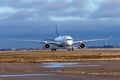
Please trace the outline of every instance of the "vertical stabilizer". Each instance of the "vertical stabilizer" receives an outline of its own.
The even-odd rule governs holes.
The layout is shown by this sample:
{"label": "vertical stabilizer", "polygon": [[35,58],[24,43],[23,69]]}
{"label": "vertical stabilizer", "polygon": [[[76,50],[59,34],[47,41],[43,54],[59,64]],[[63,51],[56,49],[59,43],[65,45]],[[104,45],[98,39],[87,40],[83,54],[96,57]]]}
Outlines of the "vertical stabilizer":
{"label": "vertical stabilizer", "polygon": [[56,32],[57,38],[59,36],[57,27],[57,23],[56,25]]}

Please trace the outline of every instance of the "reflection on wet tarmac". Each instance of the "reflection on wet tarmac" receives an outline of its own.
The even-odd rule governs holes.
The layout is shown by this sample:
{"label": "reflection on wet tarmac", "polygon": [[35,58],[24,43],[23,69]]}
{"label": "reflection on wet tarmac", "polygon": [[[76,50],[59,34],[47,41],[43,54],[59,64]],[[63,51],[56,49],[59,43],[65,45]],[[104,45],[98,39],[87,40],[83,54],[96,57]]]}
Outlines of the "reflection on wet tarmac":
{"label": "reflection on wet tarmac", "polygon": [[43,76],[51,76],[55,74],[4,74],[6,75],[3,74],[1,75],[0,76],[1,77],[30,77]]}
{"label": "reflection on wet tarmac", "polygon": [[78,65],[80,63],[73,63],[75,62],[71,63],[67,63],[63,62],[59,63],[58,62],[55,62],[51,63],[41,63],[45,66],[42,67],[47,68],[56,68],[67,67],[71,67],[69,66],[73,67],[73,65]]}
{"label": "reflection on wet tarmac", "polygon": [[65,62],[67,63],[63,62],[59,63],[58,62],[54,62],[52,63],[41,63],[44,65],[41,67],[46,68],[57,68],[70,67],[97,67],[101,66],[96,64],[82,63],[79,63],[75,62],[77,63],[73,62],[74,63],[70,62],[72,63],[67,62],[69,63]]}

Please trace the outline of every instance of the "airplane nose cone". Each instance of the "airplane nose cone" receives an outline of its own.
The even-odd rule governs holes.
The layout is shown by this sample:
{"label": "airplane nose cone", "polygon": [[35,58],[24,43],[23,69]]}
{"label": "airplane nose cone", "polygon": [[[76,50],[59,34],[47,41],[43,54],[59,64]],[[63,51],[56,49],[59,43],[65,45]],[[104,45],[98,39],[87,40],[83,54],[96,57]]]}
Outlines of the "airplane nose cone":
{"label": "airplane nose cone", "polygon": [[68,36],[65,37],[65,42],[67,46],[72,46],[73,45],[73,41],[72,37]]}
{"label": "airplane nose cone", "polygon": [[73,41],[67,41],[67,43],[66,41],[67,45],[71,46],[72,44],[73,46]]}

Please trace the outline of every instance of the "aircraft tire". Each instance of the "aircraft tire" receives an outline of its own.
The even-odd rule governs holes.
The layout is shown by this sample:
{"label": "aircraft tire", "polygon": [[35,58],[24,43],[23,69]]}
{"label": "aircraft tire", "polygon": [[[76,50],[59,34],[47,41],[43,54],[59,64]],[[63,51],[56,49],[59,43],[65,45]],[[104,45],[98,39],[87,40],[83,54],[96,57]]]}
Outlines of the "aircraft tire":
{"label": "aircraft tire", "polygon": [[74,51],[74,48],[69,48],[68,51]]}
{"label": "aircraft tire", "polygon": [[51,49],[51,51],[56,51],[56,49]]}

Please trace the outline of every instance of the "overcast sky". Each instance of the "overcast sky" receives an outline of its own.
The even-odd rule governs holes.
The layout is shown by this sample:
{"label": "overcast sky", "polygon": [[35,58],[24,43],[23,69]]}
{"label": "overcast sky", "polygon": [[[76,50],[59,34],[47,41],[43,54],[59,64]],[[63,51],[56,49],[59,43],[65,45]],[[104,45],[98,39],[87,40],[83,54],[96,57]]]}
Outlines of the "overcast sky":
{"label": "overcast sky", "polygon": [[[55,33],[54,31],[55,29],[54,28],[55,24],[58,24],[59,34],[64,35],[65,34],[71,35],[74,37],[79,36],[79,39],[85,39],[96,38],[107,37],[112,35],[113,37],[113,41],[115,41],[111,43],[117,44],[115,45],[120,44],[119,36],[120,34],[120,0],[0,0],[0,35],[2,36],[1,39],[4,37],[4,38],[20,36],[20,39],[21,38],[27,38],[29,34],[29,38],[36,38],[43,35],[48,37],[48,35],[52,35],[50,36],[54,37],[56,36],[51,36]],[[21,36],[25,35],[22,37]]]}

